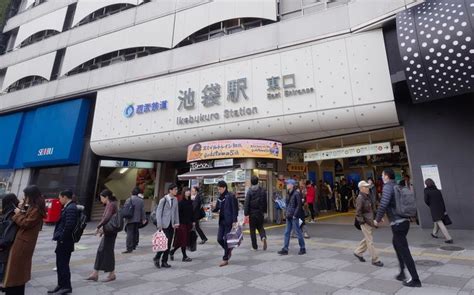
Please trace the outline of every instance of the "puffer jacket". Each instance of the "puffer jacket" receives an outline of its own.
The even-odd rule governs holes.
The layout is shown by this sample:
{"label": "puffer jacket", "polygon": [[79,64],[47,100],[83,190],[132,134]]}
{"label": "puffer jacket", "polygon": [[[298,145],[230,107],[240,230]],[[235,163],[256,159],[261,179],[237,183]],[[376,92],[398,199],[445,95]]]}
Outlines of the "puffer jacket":
{"label": "puffer jacket", "polygon": [[381,221],[385,213],[386,213],[390,222],[396,222],[402,220],[406,220],[406,218],[401,216],[397,215],[396,210],[395,193],[394,188],[396,184],[394,180],[391,180],[384,184],[381,201],[380,202],[376,217],[376,221],[379,222]]}
{"label": "puffer jacket", "polygon": [[291,191],[286,201],[286,217],[287,219],[291,219],[301,217],[302,213],[304,217],[304,215],[302,205],[302,196],[300,192],[295,188],[294,188],[292,192]]}
{"label": "puffer jacket", "polygon": [[373,227],[374,227],[373,218],[373,214],[372,205],[371,201],[370,196],[364,193],[360,192],[356,200],[356,217],[359,223],[362,224],[367,224]]}

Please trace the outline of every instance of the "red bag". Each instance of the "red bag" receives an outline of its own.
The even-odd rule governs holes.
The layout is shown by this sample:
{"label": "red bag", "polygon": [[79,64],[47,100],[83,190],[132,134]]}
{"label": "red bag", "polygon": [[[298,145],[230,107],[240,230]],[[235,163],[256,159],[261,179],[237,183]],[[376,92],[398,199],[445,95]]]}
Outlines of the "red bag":
{"label": "red bag", "polygon": [[166,251],[168,248],[168,239],[163,231],[159,230],[153,235],[152,242],[152,248],[153,252],[159,252]]}

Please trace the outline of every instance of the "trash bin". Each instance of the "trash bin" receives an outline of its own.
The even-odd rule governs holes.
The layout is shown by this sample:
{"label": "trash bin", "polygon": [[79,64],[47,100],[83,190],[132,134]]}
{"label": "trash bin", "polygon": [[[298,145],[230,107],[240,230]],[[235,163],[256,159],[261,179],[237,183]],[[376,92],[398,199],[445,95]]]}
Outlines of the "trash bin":
{"label": "trash bin", "polygon": [[55,223],[59,221],[62,207],[59,201],[59,199],[47,199],[45,200],[46,208],[46,215],[43,220],[46,223]]}

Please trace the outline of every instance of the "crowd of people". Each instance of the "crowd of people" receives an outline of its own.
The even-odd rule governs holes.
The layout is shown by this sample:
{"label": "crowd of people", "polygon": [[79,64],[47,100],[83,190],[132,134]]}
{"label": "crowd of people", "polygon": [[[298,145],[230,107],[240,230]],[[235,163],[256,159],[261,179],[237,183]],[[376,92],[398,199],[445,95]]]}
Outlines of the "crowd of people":
{"label": "crowd of people", "polygon": [[[355,222],[361,230],[363,239],[354,251],[355,257],[361,262],[365,262],[364,253],[368,250],[373,266],[384,267],[374,246],[373,237],[374,231],[383,221],[384,215],[388,217],[393,235],[392,241],[399,263],[400,271],[396,278],[409,287],[422,287],[408,244],[407,237],[410,225],[409,217],[401,213],[397,200],[401,186],[396,184],[394,170],[384,169],[382,176],[383,185],[379,201],[376,194],[372,179],[358,182],[355,203]],[[30,280],[33,254],[46,211],[44,198],[37,186],[31,185],[24,189],[24,198],[21,202],[14,194],[8,194],[2,200],[2,222],[9,222],[14,226],[16,234],[9,238],[7,233],[2,233],[0,241],[0,277],[2,281],[2,291],[8,294],[24,294],[26,283]],[[165,250],[157,252],[153,259],[155,266],[160,269],[170,268],[169,260],[173,261],[177,250],[181,250],[183,263],[192,261],[187,252],[190,246],[191,232],[195,231],[201,238],[200,245],[209,241],[200,226],[200,221],[205,215],[203,208],[203,198],[198,187],[182,189],[181,198],[177,198],[178,188],[174,183],[167,187],[167,194],[161,199],[153,210],[156,217],[156,227],[166,235],[168,244]],[[126,249],[123,254],[133,253],[139,242],[139,228],[145,226],[148,222],[139,188],[134,188],[121,210],[117,199],[112,191],[105,189],[100,194],[100,201],[106,207],[101,220],[97,225],[95,233],[101,238],[92,272],[85,280],[92,281],[99,281],[99,272],[109,273],[103,282],[110,282],[116,280],[115,267],[115,245],[121,222],[125,223],[126,239]],[[278,222],[282,222],[284,217],[286,224],[282,247],[278,254],[287,256],[290,251],[290,239],[292,232],[297,236],[299,247],[298,255],[306,255],[304,224],[308,216],[312,222],[316,218],[318,210],[328,210],[334,206],[343,212],[347,211],[349,198],[353,191],[343,180],[340,187],[336,189],[341,200],[339,208],[334,197],[334,190],[327,184],[320,182],[319,187],[320,193],[318,199],[316,187],[309,181],[302,186],[294,179],[290,178],[285,181],[287,192],[286,199],[278,194],[274,195],[275,206],[281,211],[276,217]],[[69,190],[60,191],[58,198],[62,206],[61,217],[54,230],[52,240],[56,242],[56,254],[57,286],[49,291],[48,294],[68,294],[72,292],[70,265],[70,261],[76,239],[74,235],[83,207],[76,204],[73,192]],[[222,180],[217,183],[218,197],[211,210],[219,215],[217,241],[224,251],[219,267],[223,267],[229,264],[234,249],[227,242],[227,235],[238,227],[239,204],[235,195],[228,190],[227,183]],[[259,179],[253,175],[244,203],[244,214],[250,228],[251,244],[253,250],[259,250],[256,231],[258,231],[263,250],[267,250],[267,237],[264,225],[268,197],[266,190],[259,185]],[[453,242],[445,226],[446,210],[441,193],[432,179],[427,179],[424,200],[431,210],[434,226],[432,237],[437,238],[439,229],[444,235],[448,244]],[[404,188],[411,190],[410,183],[405,180]],[[408,280],[405,273],[405,267],[411,276]]]}

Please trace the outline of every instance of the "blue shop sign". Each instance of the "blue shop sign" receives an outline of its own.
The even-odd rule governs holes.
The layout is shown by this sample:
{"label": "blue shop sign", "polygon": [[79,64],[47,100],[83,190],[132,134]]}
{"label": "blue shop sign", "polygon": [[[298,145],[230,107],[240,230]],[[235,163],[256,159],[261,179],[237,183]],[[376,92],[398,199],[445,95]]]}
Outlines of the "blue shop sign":
{"label": "blue shop sign", "polygon": [[5,169],[12,168],[14,163],[15,155],[15,149],[17,145],[20,133],[20,130],[22,126],[24,113],[23,112],[2,116],[0,116],[0,135],[1,139],[0,150],[0,169]]}

